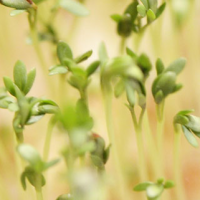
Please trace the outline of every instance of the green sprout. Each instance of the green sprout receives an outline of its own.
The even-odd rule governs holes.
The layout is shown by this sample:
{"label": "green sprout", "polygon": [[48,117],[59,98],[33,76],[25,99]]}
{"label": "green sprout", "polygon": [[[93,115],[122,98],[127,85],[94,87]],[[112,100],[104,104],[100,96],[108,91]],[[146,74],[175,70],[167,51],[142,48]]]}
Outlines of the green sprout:
{"label": "green sprout", "polygon": [[158,179],[156,183],[152,182],[144,182],[139,184],[135,186],[133,190],[138,192],[142,191],[146,191],[146,195],[148,200],[159,200],[161,196],[165,189],[168,189],[174,187],[174,185],[173,181],[169,180],[165,181],[163,180],[165,179],[162,178]]}

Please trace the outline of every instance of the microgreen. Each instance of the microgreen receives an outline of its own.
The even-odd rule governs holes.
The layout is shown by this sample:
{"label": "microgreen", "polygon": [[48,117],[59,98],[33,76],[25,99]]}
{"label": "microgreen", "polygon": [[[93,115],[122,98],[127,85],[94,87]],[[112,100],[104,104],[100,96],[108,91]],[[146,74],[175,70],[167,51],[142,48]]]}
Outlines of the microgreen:
{"label": "microgreen", "polygon": [[163,178],[159,179],[158,179],[156,183],[152,182],[144,182],[139,184],[134,187],[134,191],[140,192],[141,191],[146,191],[146,195],[148,200],[156,200],[160,199],[161,194],[163,193],[164,189],[168,189],[174,187],[174,185],[173,181],[169,180],[165,181],[164,180]]}

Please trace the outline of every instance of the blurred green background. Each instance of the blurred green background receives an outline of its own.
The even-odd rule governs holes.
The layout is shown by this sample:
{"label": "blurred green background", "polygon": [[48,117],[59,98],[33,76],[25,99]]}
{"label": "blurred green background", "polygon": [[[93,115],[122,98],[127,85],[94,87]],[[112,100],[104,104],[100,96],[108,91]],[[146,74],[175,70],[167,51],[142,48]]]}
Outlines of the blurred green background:
{"label": "blurred green background", "polygon": [[[159,56],[167,65],[178,57],[185,57],[187,60],[186,68],[179,78],[179,82],[183,83],[183,89],[179,92],[167,98],[165,112],[165,161],[166,179],[172,179],[173,158],[172,154],[173,150],[173,130],[172,123],[174,115],[179,111],[185,109],[195,109],[195,115],[200,116],[200,21],[200,0],[172,0],[167,2],[167,6],[162,16],[151,25],[146,31],[140,45],[138,52],[144,52],[149,55],[153,64]],[[98,49],[100,42],[105,41],[110,57],[119,55],[120,39],[116,32],[116,24],[111,20],[110,15],[116,13],[122,13],[126,7],[131,2],[128,0],[86,0],[85,4],[91,12],[89,16],[82,18],[77,18],[63,10],[60,11],[53,24],[57,31],[58,38],[67,42],[72,48],[76,55],[78,55],[88,50],[93,49],[93,54],[89,61],[97,59],[98,55]],[[56,100],[59,92],[59,83],[56,76],[48,78],[54,87],[50,88],[41,69],[32,45],[27,44],[29,29],[26,12],[13,18],[9,14],[12,9],[0,6],[0,85],[3,86],[3,76],[7,76],[12,77],[12,70],[14,65],[17,60],[22,60],[26,65],[28,69],[35,67],[37,70],[36,80],[32,90],[29,95],[40,97],[43,96]],[[138,199],[140,195],[132,191],[133,186],[138,183],[137,164],[137,151],[133,126],[131,122],[130,114],[124,105],[126,101],[124,97],[113,101],[113,107],[114,127],[120,153],[121,160],[123,164],[127,190],[127,196],[123,199]],[[14,159],[15,141],[14,134],[12,130],[12,122],[13,114],[1,109],[0,116],[0,199],[5,200],[9,200],[13,199],[20,200],[21,190],[16,172],[18,165]],[[192,148],[187,142],[183,135],[181,143],[182,166],[181,170],[187,195],[187,199],[196,200],[200,198],[200,150]],[[94,131],[104,137],[108,144],[108,138],[106,129],[103,102],[99,84],[99,75],[96,73],[89,88],[89,99],[91,114],[94,117],[95,123]],[[60,194],[67,192],[68,187],[65,176],[64,162],[48,171],[48,182],[45,193],[47,200],[54,200]],[[38,123],[26,128],[25,133],[25,142],[32,144],[42,153],[43,144],[48,120],[47,116]],[[147,105],[152,129],[154,134],[156,128],[155,105],[151,93],[151,85],[156,73],[154,68],[147,82],[148,103]],[[48,74],[48,68],[57,62],[54,57],[56,46],[46,42],[42,42],[41,47],[45,56],[46,66],[46,74]],[[66,139],[55,128],[51,148],[51,157],[58,156]],[[39,8],[39,17],[42,22],[48,22],[49,18],[49,12],[55,1],[49,0],[41,4]],[[76,101],[78,97],[78,93],[68,85],[62,95],[67,97],[66,102]],[[112,183],[109,189],[108,199],[118,199],[114,192],[118,189],[118,183]],[[127,41],[127,46],[133,49],[135,48],[135,38],[138,36],[134,35]],[[114,177],[113,166],[110,160],[107,165],[107,172],[111,178]],[[27,196],[27,199],[35,199],[34,194],[31,196]],[[174,189],[168,192],[173,196]],[[145,158],[149,161],[148,152]],[[7,199],[1,199],[2,194]],[[43,29],[39,25],[38,29]]]}

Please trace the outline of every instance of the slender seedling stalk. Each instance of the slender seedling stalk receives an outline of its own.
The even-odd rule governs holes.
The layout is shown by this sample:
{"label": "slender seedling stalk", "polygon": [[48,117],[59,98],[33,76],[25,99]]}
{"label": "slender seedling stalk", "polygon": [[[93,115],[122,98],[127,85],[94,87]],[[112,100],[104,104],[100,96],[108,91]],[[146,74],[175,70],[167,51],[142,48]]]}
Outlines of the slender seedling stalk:
{"label": "slender seedling stalk", "polygon": [[116,177],[119,184],[119,192],[120,198],[118,199],[123,199],[125,196],[125,184],[124,182],[122,170],[119,158],[119,154],[115,137],[113,128],[112,109],[112,94],[111,90],[108,90],[102,86],[103,97],[104,99],[105,113],[107,130],[109,138],[110,144],[111,142],[112,148],[111,153],[114,160],[114,164],[116,171],[117,177]]}
{"label": "slender seedling stalk", "polygon": [[33,9],[29,10],[28,18],[31,34],[32,42],[39,61],[42,69],[46,75],[46,66],[42,52],[40,48],[37,32],[37,27],[36,29],[37,21],[37,10]]}
{"label": "slender seedling stalk", "polygon": [[42,183],[41,176],[39,175],[35,178],[37,178],[36,183],[37,184],[36,187],[35,186],[37,200],[43,200],[42,189],[42,188],[41,184],[42,186],[41,181]]}
{"label": "slender seedling stalk", "polygon": [[125,37],[121,37],[120,48],[119,52],[120,52],[121,55],[123,55],[125,50],[126,43],[127,39]]}
{"label": "slender seedling stalk", "polygon": [[52,132],[56,122],[55,116],[52,116],[48,124],[48,126],[46,136],[44,147],[43,154],[43,159],[45,162],[48,161],[49,153],[50,149],[50,145],[52,137]]}
{"label": "slender seedling stalk", "polygon": [[182,176],[181,175],[181,164],[180,159],[181,161],[180,148],[180,144],[181,134],[181,129],[180,125],[174,124],[174,154],[173,152],[174,158],[174,178],[176,186],[176,197],[177,199],[186,200],[185,192],[183,184]]}
{"label": "slender seedling stalk", "polygon": [[163,165],[163,146],[164,144],[163,139],[164,119],[164,103],[165,105],[164,99],[160,104],[156,105],[156,109],[157,125],[157,146],[158,150],[157,148],[159,155],[159,166],[161,170],[162,168],[164,172]]}
{"label": "slender seedling stalk", "polygon": [[139,120],[139,122],[138,123],[136,117],[135,112],[133,107],[131,110],[130,108],[133,123],[135,128],[136,134],[136,138],[138,151],[139,163],[139,167],[140,181],[144,181],[148,180],[147,169],[146,167],[145,156],[144,148],[142,134],[142,122],[144,113],[144,109],[142,109]]}

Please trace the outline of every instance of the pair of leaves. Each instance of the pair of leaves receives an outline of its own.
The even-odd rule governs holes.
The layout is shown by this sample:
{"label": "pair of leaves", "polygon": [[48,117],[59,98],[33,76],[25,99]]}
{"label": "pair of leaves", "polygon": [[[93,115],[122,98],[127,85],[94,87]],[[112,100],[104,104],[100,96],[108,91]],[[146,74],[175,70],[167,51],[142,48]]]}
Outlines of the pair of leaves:
{"label": "pair of leaves", "polygon": [[45,185],[45,180],[43,174],[42,176],[42,172],[43,172],[57,163],[58,163],[59,160],[58,159],[48,162],[44,162],[41,158],[37,150],[30,145],[26,144],[21,144],[17,146],[17,151],[22,158],[27,162],[29,163],[29,166],[25,168],[25,169],[21,176],[21,182],[24,189],[26,189],[26,178],[28,179],[31,184],[35,187],[39,186],[38,185],[38,179],[40,179],[41,183],[40,182],[41,186]]}
{"label": "pair of leaves", "polygon": [[[120,36],[124,37],[128,37],[131,35],[132,31],[136,32],[136,33],[144,30],[146,26],[156,19],[161,15],[165,8],[166,4],[164,2],[158,9],[157,6],[157,0],[143,0],[142,3],[143,4],[138,4],[138,2],[136,1],[132,2],[126,9],[123,15],[115,14],[110,16],[116,23],[117,21],[117,31]],[[141,18],[142,18],[146,16],[148,21],[146,25],[141,26]]]}
{"label": "pair of leaves", "polygon": [[195,136],[200,137],[200,118],[190,114],[193,110],[182,110],[184,111],[180,111],[174,118],[174,124],[180,124],[182,128],[182,130],[188,142],[194,147],[198,147],[199,145],[197,140]]}
{"label": "pair of leaves", "polygon": [[95,147],[93,151],[91,152],[90,156],[93,163],[98,169],[104,169],[104,165],[105,165],[109,157],[110,149],[111,145],[109,145],[106,149],[105,147],[105,143],[104,139],[97,134],[94,134],[93,132],[92,139],[95,143]]}
{"label": "pair of leaves", "polygon": [[169,180],[164,183],[164,179],[162,178],[160,179],[158,179],[156,183],[150,182],[144,182],[139,184],[134,187],[134,191],[146,191],[147,198],[150,200],[155,200],[159,197],[160,197],[164,190],[164,189],[168,189],[174,187],[174,185],[173,181]]}
{"label": "pair of leaves", "polygon": [[36,70],[34,69],[33,69],[27,74],[25,65],[24,64],[22,61],[17,61],[14,67],[13,75],[14,77],[14,82],[8,77],[4,77],[4,83],[6,88],[9,92],[12,95],[16,97],[16,91],[15,85],[19,88],[21,92],[23,92],[24,95],[26,95],[30,90],[31,89],[35,79],[36,74]]}
{"label": "pair of leaves", "polygon": [[158,59],[156,63],[157,76],[153,83],[152,88],[152,93],[154,97],[156,103],[159,104],[170,94],[175,92],[181,89],[182,87],[182,85],[180,84],[176,84],[176,80],[177,76],[183,69],[186,63],[186,59],[182,58],[179,58],[173,62],[165,69],[164,65],[161,60],[162,59]]}

